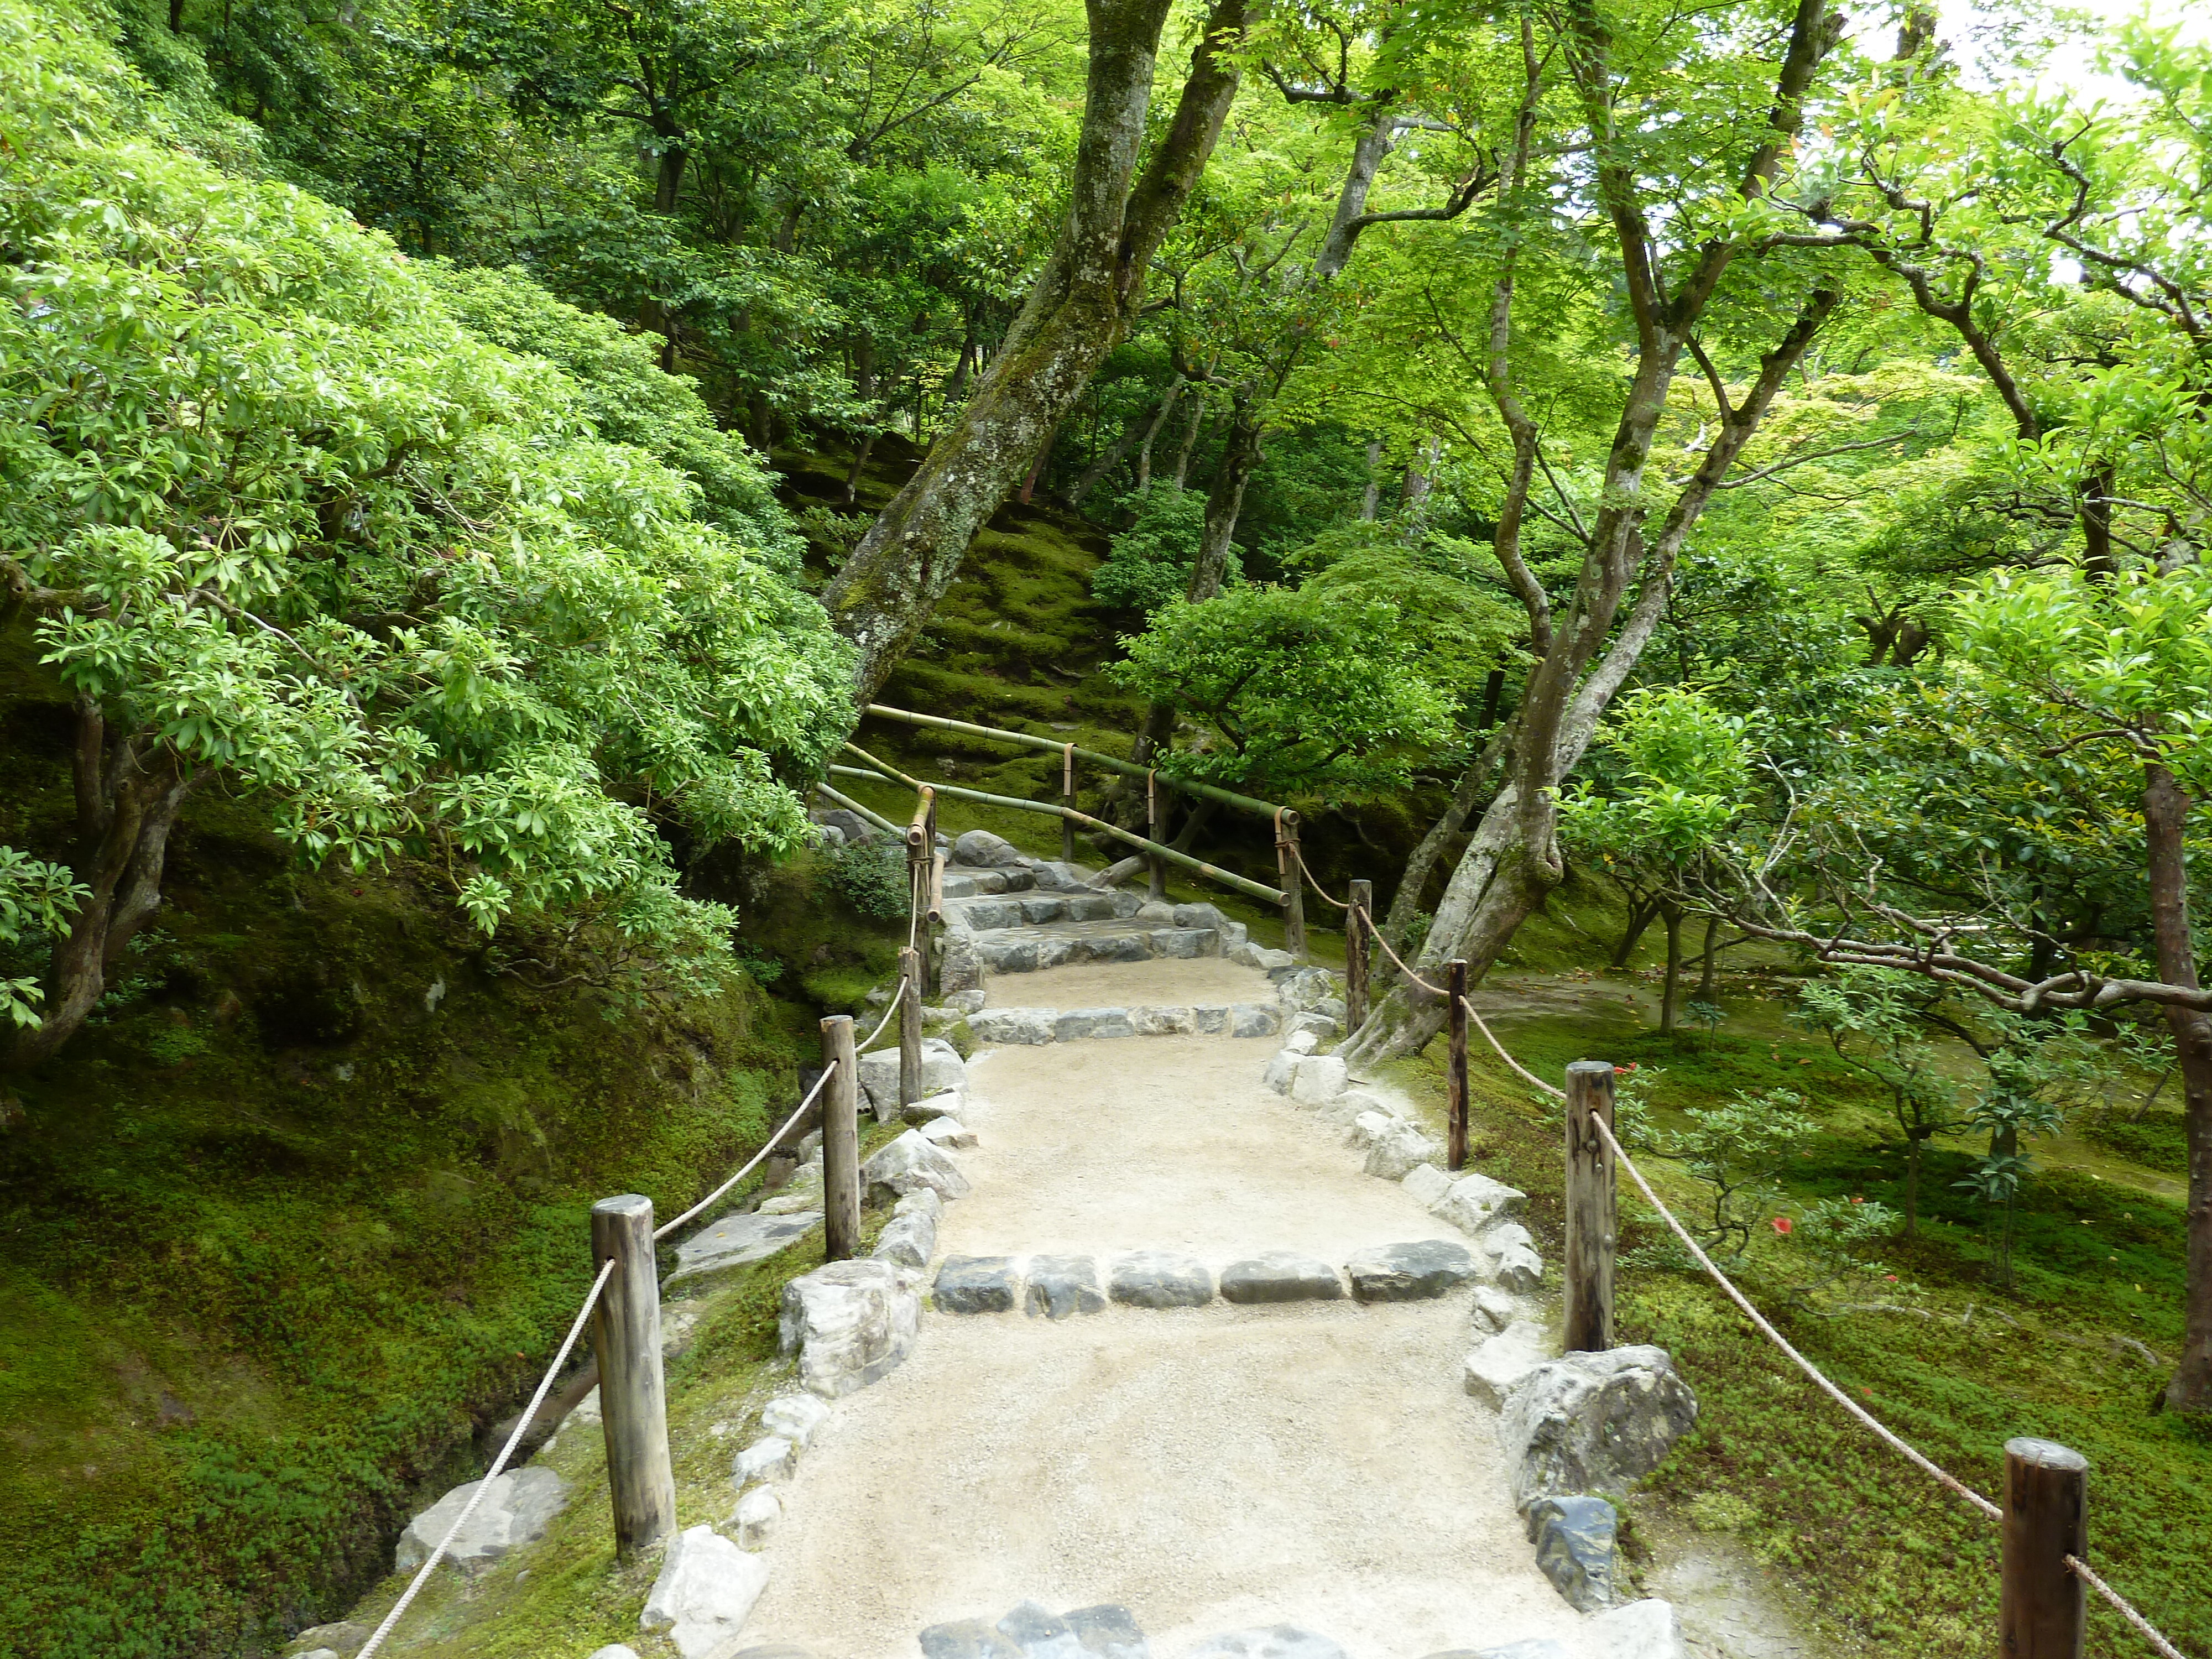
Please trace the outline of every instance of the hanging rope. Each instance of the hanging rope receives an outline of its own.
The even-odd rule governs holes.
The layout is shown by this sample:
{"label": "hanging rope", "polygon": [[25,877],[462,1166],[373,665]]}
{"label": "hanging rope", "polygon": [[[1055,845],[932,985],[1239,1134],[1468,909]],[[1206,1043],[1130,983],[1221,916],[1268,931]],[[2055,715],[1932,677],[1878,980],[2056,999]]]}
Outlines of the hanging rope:
{"label": "hanging rope", "polygon": [[1432,997],[1442,999],[1447,994],[1444,991],[1424,980],[1407,965],[1393,949],[1381,930],[1376,927],[1370,914],[1363,907],[1359,912],[1365,923],[1365,932],[1381,947],[1384,953],[1407,979]]}
{"label": "hanging rope", "polygon": [[893,991],[890,1001],[882,1019],[871,1033],[855,1046],[860,1049],[866,1049],[881,1035],[899,1011],[903,993],[909,980],[902,974]]}
{"label": "hanging rope", "polygon": [[653,1237],[656,1243],[702,1212],[760,1164],[805,1111],[837,1069],[837,1061],[831,1061],[794,1110],[754,1157],[715,1189],[688,1210],[655,1230]]}
{"label": "hanging rope", "polygon": [[1523,1066],[1505,1050],[1468,999],[1462,996],[1460,1000],[1468,1017],[1501,1060],[1517,1074],[1534,1087],[1556,1098],[1565,1100],[1565,1091],[1547,1083]]}
{"label": "hanging rope", "polygon": [[1313,875],[1303,858],[1302,850],[1296,840],[1290,840],[1287,843],[1291,857],[1296,863],[1298,870],[1316,895],[1337,909],[1349,912],[1352,908],[1349,902],[1337,900],[1326,890]]}

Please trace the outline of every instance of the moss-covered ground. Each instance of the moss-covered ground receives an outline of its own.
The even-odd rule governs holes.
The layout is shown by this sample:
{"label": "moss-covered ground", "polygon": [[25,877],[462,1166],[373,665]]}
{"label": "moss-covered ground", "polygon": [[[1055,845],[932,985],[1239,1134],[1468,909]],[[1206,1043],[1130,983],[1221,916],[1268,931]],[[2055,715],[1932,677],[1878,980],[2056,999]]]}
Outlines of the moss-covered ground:
{"label": "moss-covered ground", "polygon": [[[2184,1224],[2179,1179],[2105,1142],[2070,1134],[2030,1143],[2039,1167],[2021,1201],[2014,1290],[1999,1291],[1994,1218],[1955,1182],[1984,1151],[1968,1136],[1939,1139],[1923,1173],[1919,1237],[1887,1241],[1864,1279],[1804,1295],[1820,1277],[1796,1237],[1760,1229],[1740,1276],[1747,1291],[1798,1349],[1908,1440],[1982,1492],[1999,1497],[2004,1440],[2033,1434],[2074,1446],[2091,1460],[2090,1537],[2098,1569],[2188,1652],[2212,1651],[2212,1430],[2150,1409],[2167,1373],[2135,1346],[2171,1362],[2179,1340]],[[1700,1420],[1637,1500],[1733,1544],[1792,1584],[1837,1651],[1901,1658],[1996,1655],[1997,1529],[1877,1443],[1826,1398],[1688,1262],[1623,1176],[1618,1338],[1668,1347],[1698,1394]],[[1903,1155],[1878,1097],[1819,1040],[1789,1022],[1797,981],[1784,963],[1750,961],[1721,975],[1719,1030],[1659,1033],[1649,949],[1625,972],[1577,965],[1569,941],[1610,941],[1619,912],[1588,887],[1556,898],[1541,926],[1523,931],[1494,991],[1576,1000],[1572,1012],[1516,1014],[1492,1025],[1515,1057],[1544,1078],[1584,1057],[1657,1073],[1649,1090],[1656,1126],[1680,1127],[1683,1109],[1747,1091],[1792,1088],[1820,1124],[1784,1181],[1778,1214],[1823,1198],[1857,1196],[1903,1210]],[[1560,1115],[1492,1056],[1476,1036],[1469,1070],[1474,1165],[1527,1191],[1543,1253],[1556,1263],[1562,1246]],[[1397,1079],[1442,1120],[1444,1044],[1396,1066]],[[2092,1598],[2090,1653],[2119,1658],[2147,1651],[2136,1634]],[[1638,1159],[1663,1200],[1686,1215],[1699,1190],[1674,1164],[1648,1154]],[[2153,1112],[2146,1139],[2161,1148],[2179,1115]]]}
{"label": "moss-covered ground", "polygon": [[[819,1014],[850,1001],[893,959],[896,931],[817,892],[814,863],[730,874],[752,968],[710,997],[630,1002],[501,952],[461,923],[430,872],[405,866],[366,873],[301,868],[250,800],[199,796],[172,843],[165,910],[89,1026],[43,1069],[6,1080],[21,1109],[0,1151],[0,1653],[10,1659],[143,1659],[270,1653],[299,1625],[337,1616],[387,1567],[396,1529],[423,1499],[481,1469],[488,1426],[511,1412],[547,1359],[589,1278],[587,1207],[606,1194],[641,1190],[672,1213],[755,1150],[817,1048]],[[21,650],[0,659],[0,841],[52,854],[67,844],[66,703]]]}

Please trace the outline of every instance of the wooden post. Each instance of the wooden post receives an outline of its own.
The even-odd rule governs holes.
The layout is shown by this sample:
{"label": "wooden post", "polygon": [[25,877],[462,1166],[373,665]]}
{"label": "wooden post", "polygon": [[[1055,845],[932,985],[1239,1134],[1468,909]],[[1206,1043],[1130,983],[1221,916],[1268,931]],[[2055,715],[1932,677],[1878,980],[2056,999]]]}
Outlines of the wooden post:
{"label": "wooden post", "polygon": [[1303,896],[1304,881],[1298,855],[1297,819],[1295,814],[1285,810],[1278,813],[1279,860],[1285,895],[1285,949],[1294,956],[1303,957],[1308,953]]}
{"label": "wooden post", "polygon": [[1616,1227],[1616,1176],[1612,1156],[1591,1121],[1601,1119],[1609,1130],[1614,1122],[1615,1074],[1610,1063],[1578,1060],[1566,1070],[1565,1146],[1565,1349],[1569,1352],[1601,1352],[1612,1347]]}
{"label": "wooden post", "polygon": [[[1073,744],[1068,744],[1063,752],[1063,782],[1061,793],[1062,804],[1071,809],[1076,808],[1073,761]],[[1076,857],[1075,825],[1072,819],[1062,817],[1062,860],[1072,863]]]}
{"label": "wooden post", "polygon": [[1366,929],[1372,902],[1372,884],[1370,880],[1355,879],[1349,883],[1350,906],[1346,917],[1346,1032],[1356,1031],[1365,1019],[1368,1005],[1368,946]]}
{"label": "wooden post", "polygon": [[1468,1133],[1467,985],[1468,964],[1462,959],[1455,959],[1447,963],[1446,981],[1449,1047],[1447,1163],[1454,1173],[1462,1169],[1466,1161]]}
{"label": "wooden post", "polygon": [[[1147,838],[1157,842],[1162,841],[1159,817],[1156,772],[1148,769],[1146,778]],[[1165,900],[1167,861],[1157,854],[1149,854],[1149,878],[1148,897],[1152,900]]]}
{"label": "wooden post", "polygon": [[592,1315],[592,1336],[599,1366],[600,1398],[617,1554],[626,1559],[657,1541],[675,1527],[676,1501],[667,1429],[652,1200],[643,1195],[626,1194],[601,1200],[591,1211],[594,1268],[611,1260],[616,1263]]}
{"label": "wooden post", "polygon": [[2056,1442],[2021,1437],[2006,1442],[1999,1652],[2008,1659],[2080,1659],[2084,1651],[2086,1586],[2064,1564],[2068,1553],[2086,1559],[2086,1458]]}
{"label": "wooden post", "polygon": [[823,1133],[826,1262],[848,1259],[857,1253],[860,1240],[858,1139],[859,1077],[853,1019],[848,1016],[836,1016],[821,1020],[822,1049],[824,1068],[835,1066],[836,1073],[823,1092]]}
{"label": "wooden post", "polygon": [[919,949],[907,948],[899,952],[899,967],[902,980],[898,1020],[900,1048],[899,1100],[902,1109],[915,1104],[921,1097],[922,1072],[921,1016],[923,955]]}

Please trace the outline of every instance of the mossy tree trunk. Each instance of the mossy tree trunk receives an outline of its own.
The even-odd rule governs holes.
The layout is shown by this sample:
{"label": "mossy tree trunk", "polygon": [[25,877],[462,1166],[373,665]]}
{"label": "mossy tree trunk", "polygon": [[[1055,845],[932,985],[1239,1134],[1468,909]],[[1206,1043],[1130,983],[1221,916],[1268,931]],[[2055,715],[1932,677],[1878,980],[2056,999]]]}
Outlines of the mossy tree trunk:
{"label": "mossy tree trunk", "polygon": [[1203,172],[1239,81],[1233,52],[1243,32],[1244,0],[1213,0],[1174,116],[1139,176],[1138,168],[1159,39],[1169,0],[1088,0],[1090,44],[1085,104],[1066,220],[1051,257],[974,394],[933,445],[912,478],[870,528],[823,597],[837,627],[860,647],[856,691],[868,702],[947,592],[972,537],[1024,477],[1136,315],[1149,262]]}

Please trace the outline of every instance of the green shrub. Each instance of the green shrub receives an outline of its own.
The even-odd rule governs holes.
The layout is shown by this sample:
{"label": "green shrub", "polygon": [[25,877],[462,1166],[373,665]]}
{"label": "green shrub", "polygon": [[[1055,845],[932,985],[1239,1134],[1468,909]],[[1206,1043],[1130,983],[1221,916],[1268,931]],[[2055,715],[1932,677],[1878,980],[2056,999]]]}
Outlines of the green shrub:
{"label": "green shrub", "polygon": [[849,843],[827,849],[824,880],[830,890],[861,915],[886,919],[903,918],[909,910],[909,891],[906,862],[900,849],[875,843]]}

